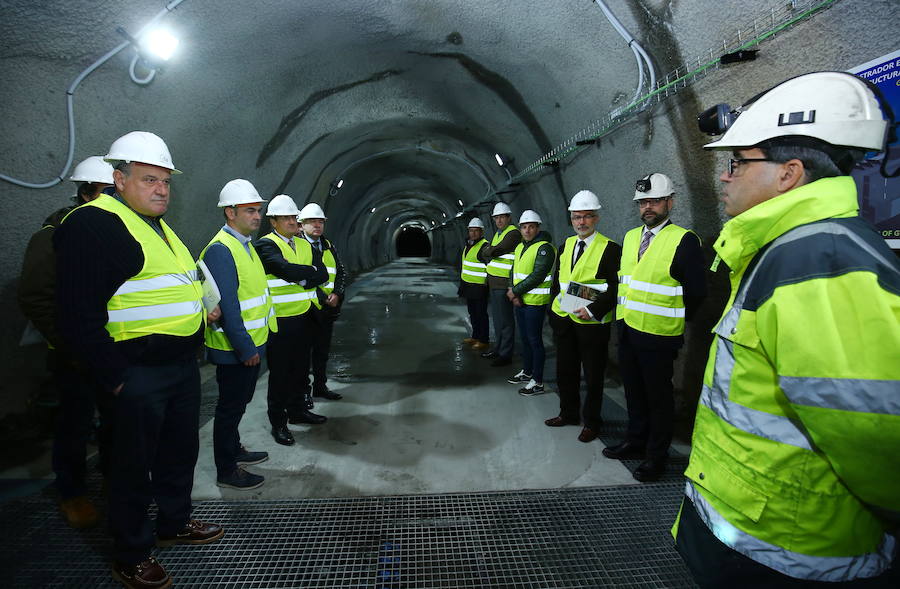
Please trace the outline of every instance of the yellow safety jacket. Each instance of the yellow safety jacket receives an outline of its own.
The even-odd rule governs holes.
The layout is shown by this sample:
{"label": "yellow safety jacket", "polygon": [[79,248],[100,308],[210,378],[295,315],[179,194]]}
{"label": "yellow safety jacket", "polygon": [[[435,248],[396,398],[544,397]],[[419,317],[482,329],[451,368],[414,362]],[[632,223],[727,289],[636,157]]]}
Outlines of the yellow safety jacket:
{"label": "yellow safety jacket", "polygon": [[[237,297],[240,305],[241,315],[244,327],[257,347],[261,346],[267,342],[270,330],[277,331],[274,306],[267,285],[266,275],[261,262],[254,248],[250,247],[249,255],[243,244],[227,231],[220,230],[203,250],[200,256],[201,260],[210,246],[215,243],[220,243],[228,248],[236,267],[238,279]],[[210,348],[233,352],[234,348],[222,328],[217,325],[207,325],[205,332],[205,344]]]}
{"label": "yellow safety jacket", "polygon": [[462,256],[461,278],[464,282],[484,285],[487,281],[487,265],[478,260],[477,255],[481,248],[488,242],[483,238],[470,247],[467,252],[464,248]]}
{"label": "yellow safety jacket", "polygon": [[[524,243],[519,243],[514,250],[514,259],[512,268],[513,276],[513,285],[517,284],[533,273],[536,258],[541,245],[545,243],[549,244],[546,240],[532,242],[526,250]],[[543,305],[551,302],[552,267],[551,272],[545,276],[544,280],[534,288],[526,292],[521,298],[524,305]],[[555,255],[555,248],[550,244],[552,249]]]}
{"label": "yellow safety jacket", "polygon": [[[312,263],[312,253],[313,245],[304,237],[296,239],[297,247],[297,251],[301,253],[302,259],[308,260],[304,263],[308,265]],[[322,309],[322,304],[319,299],[317,293],[317,286],[311,286],[303,289],[308,297],[311,304],[318,309]],[[329,255],[331,261],[330,265],[331,269],[328,270],[330,280],[332,271],[336,272],[336,265],[333,256]],[[328,265],[325,261],[324,251],[323,254],[323,262]],[[333,281],[332,286],[333,289]]]}
{"label": "yellow safety jacket", "polygon": [[332,293],[335,287],[336,271],[336,260],[331,249],[331,243],[321,237],[321,241],[327,242],[328,248],[323,253],[323,262],[328,273],[328,282],[322,285],[319,285],[317,288],[323,291],[326,297]]}
{"label": "yellow safety jacket", "polygon": [[567,291],[570,282],[595,285],[604,285],[608,281],[596,278],[597,270],[610,240],[597,232],[593,239],[582,254],[573,268],[571,263],[578,236],[571,236],[565,242],[558,261],[559,267],[559,294],[554,298],[551,308],[554,313],[561,317],[569,317],[572,321],[583,324],[603,324],[612,322],[612,309],[599,320],[595,319],[583,320],[576,315],[562,310],[561,303],[563,296]]}
{"label": "yellow safety jacket", "polygon": [[685,310],[682,285],[669,273],[677,249],[688,230],[668,222],[652,239],[643,256],[638,261],[638,254],[643,228],[639,227],[630,230],[624,237],[617,296],[616,319],[623,319],[628,326],[638,331],[663,336],[676,336],[684,333],[685,321]]}
{"label": "yellow safety jacket", "polygon": [[135,212],[111,196],[103,195],[83,206],[91,206],[110,212],[120,218],[126,228],[141,248],[144,260],[141,270],[121,285],[107,303],[108,320],[106,328],[115,342],[156,334],[182,336],[194,335],[205,321],[206,315],[202,302],[202,291],[195,262],[188,249],[163,220],[159,219],[165,241]]}
{"label": "yellow safety jacket", "polygon": [[[315,289],[306,289],[298,284],[285,281],[272,274],[266,274],[267,283],[275,309],[276,317],[290,317],[305,313],[310,307],[311,301],[316,299]],[[312,261],[312,254],[308,242],[304,239],[292,238],[296,249],[292,249],[276,232],[272,232],[260,238],[269,240],[276,244],[286,261],[293,264],[304,265],[310,265]],[[305,242],[306,247],[302,247]]]}
{"label": "yellow safety jacket", "polygon": [[715,330],[694,429],[686,494],[711,532],[732,549],[788,576],[815,581],[839,582],[879,575],[888,567],[895,543],[879,513],[900,512],[900,264],[871,226],[859,218],[855,182],[847,176],[819,180],[759,204],[726,223],[714,247],[731,271],[732,296]]}
{"label": "yellow safety jacket", "polygon": [[[514,253],[508,253],[492,259],[487,265],[487,273],[492,276],[509,278],[514,258]],[[508,225],[502,232],[494,234],[491,242],[491,246],[497,246],[507,234],[517,229],[514,225]]]}

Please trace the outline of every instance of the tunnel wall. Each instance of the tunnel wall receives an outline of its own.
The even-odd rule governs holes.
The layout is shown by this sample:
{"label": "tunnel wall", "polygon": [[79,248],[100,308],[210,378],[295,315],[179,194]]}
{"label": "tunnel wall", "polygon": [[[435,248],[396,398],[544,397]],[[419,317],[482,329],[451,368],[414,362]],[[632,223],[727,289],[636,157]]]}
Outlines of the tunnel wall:
{"label": "tunnel wall", "polygon": [[[431,198],[420,206],[456,210],[451,199],[480,200],[487,184],[502,190],[507,175],[490,162],[494,149],[510,156],[513,174],[610,108],[616,96],[631,94],[636,76],[632,56],[589,2],[573,3],[516,2],[496,6],[478,2],[395,3],[363,2],[291,7],[305,12],[296,22],[277,14],[268,20],[243,19],[210,3],[189,0],[179,7],[177,23],[195,47],[148,86],[140,87],[127,80],[128,54],[123,53],[85,80],[75,99],[78,139],[75,161],[106,151],[112,138],[134,129],[154,131],[166,140],[184,176],[177,178],[168,220],[196,255],[222,222],[214,203],[219,189],[229,178],[249,177],[266,197],[281,188],[299,202],[328,200],[331,179],[365,151],[412,143],[448,150],[481,170],[428,164],[416,179]],[[816,69],[846,69],[896,49],[896,0],[844,0],[764,44],[756,61],[722,68],[628,123],[599,144],[564,162],[560,169],[528,180],[515,195],[504,195],[517,217],[525,207],[539,210],[556,243],[572,233],[567,221],[566,200],[582,187],[597,191],[603,204],[600,231],[617,241],[638,221],[631,199],[635,179],[654,170],[669,174],[678,190],[673,220],[696,230],[708,247],[724,221],[716,197],[723,158],[700,150],[705,140],[694,128],[694,116],[716,102],[737,103],[789,76]],[[112,31],[119,23],[134,31],[159,9],[134,0],[106,4],[102,13],[74,2],[61,7],[22,2],[4,2],[0,15],[18,33],[0,42],[0,102],[7,114],[0,122],[4,142],[0,171],[42,182],[60,171],[65,145],[64,90],[77,73],[120,40]],[[14,299],[25,244],[47,215],[65,204],[75,188],[69,183],[38,192],[0,183],[0,210],[5,226],[0,239],[6,255],[0,257],[0,322],[0,413],[20,410],[42,376],[43,351],[40,346],[18,347],[25,321]],[[654,57],[660,73],[702,53],[729,35],[755,7],[733,0],[618,2],[612,9]],[[371,197],[390,202],[395,193],[368,185],[326,205],[331,235],[352,271],[378,266],[394,257],[391,236],[400,223],[417,217],[417,210],[380,224],[344,214]],[[679,371],[678,385],[695,391],[707,332],[725,297],[725,281],[719,276],[679,365],[692,367],[687,388]],[[455,264],[466,230],[458,221],[431,233],[433,260]],[[303,105],[302,123],[269,153],[265,149]],[[341,43],[333,43],[324,22],[343,25]],[[394,159],[393,169],[420,167],[420,159]],[[487,207],[476,210],[491,234]],[[537,21],[522,38],[523,18]],[[268,27],[262,36],[245,23]],[[373,119],[390,122],[371,129]],[[199,42],[214,36],[219,44]]]}

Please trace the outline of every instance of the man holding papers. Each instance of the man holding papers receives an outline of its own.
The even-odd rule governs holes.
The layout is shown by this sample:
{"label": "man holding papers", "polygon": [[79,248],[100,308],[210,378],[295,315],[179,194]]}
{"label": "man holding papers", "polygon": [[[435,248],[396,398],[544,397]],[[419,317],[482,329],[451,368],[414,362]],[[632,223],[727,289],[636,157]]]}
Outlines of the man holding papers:
{"label": "man holding papers", "polygon": [[[578,439],[583,442],[595,440],[602,423],[601,412],[610,327],[616,298],[617,275],[621,251],[621,247],[596,231],[601,206],[598,198],[592,191],[582,190],[573,197],[568,208],[572,225],[577,235],[569,237],[559,249],[561,253],[554,282],[559,292],[553,299],[549,319],[557,351],[557,381],[560,399],[560,415],[546,420],[545,425],[553,427],[584,424]],[[586,382],[587,393],[582,405],[580,397],[580,380],[583,369]],[[585,299],[586,303],[579,304],[578,299]]]}
{"label": "man holding papers", "polygon": [[670,222],[669,215],[674,203],[674,190],[671,180],[663,174],[653,173],[637,181],[634,201],[644,225],[628,232],[624,238],[616,315],[619,338],[619,359],[629,418],[625,441],[603,450],[604,456],[615,459],[646,458],[632,475],[641,482],[657,480],[664,471],[672,435],[674,404],[672,378],[674,361],[683,342],[685,320],[690,319],[705,295],[704,267],[699,238],[692,232]]}

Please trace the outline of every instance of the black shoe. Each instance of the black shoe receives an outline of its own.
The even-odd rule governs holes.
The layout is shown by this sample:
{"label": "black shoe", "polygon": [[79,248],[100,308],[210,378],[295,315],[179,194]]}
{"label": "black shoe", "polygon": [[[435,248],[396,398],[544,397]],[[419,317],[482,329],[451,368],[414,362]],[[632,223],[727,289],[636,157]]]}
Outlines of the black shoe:
{"label": "black shoe", "polygon": [[480,354],[480,357],[487,359],[494,359],[499,357],[499,355],[494,351],[487,351],[489,352],[484,352]]}
{"label": "black shoe", "polygon": [[624,441],[620,443],[603,449],[602,454],[607,458],[620,460],[625,459],[632,459],[643,458],[645,454],[645,447],[634,442]]}
{"label": "black shoe", "polygon": [[326,388],[322,391],[313,393],[313,397],[318,397],[330,400],[339,400],[344,397],[340,394],[332,391]]}
{"label": "black shoe", "polygon": [[279,444],[289,446],[294,444],[295,440],[292,434],[288,429],[286,425],[272,427],[271,433],[275,441]]}
{"label": "black shoe", "polygon": [[313,413],[309,410],[305,410],[296,415],[289,417],[289,424],[324,424],[328,419],[324,416]]}
{"label": "black shoe", "polygon": [[241,446],[238,454],[236,458],[236,464],[240,466],[253,465],[261,463],[268,460],[269,456],[267,452],[260,451],[258,452],[252,452]]}
{"label": "black shoe", "polygon": [[493,367],[498,367],[510,365],[512,364],[512,359],[509,357],[498,356],[489,364]]}
{"label": "black shoe", "polygon": [[238,468],[228,476],[221,477],[217,477],[216,486],[241,490],[250,490],[260,487],[264,482],[264,477],[248,472],[241,468]]}
{"label": "black shoe", "polygon": [[632,474],[635,479],[641,482],[650,482],[658,480],[664,473],[667,461],[667,456],[660,458],[649,458],[640,464]]}

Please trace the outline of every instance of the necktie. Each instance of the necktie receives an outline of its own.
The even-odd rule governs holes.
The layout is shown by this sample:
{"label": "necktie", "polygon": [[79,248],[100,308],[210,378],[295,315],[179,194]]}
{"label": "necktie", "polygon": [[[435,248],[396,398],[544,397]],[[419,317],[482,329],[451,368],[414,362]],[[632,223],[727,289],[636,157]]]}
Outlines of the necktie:
{"label": "necktie", "polygon": [[644,232],[641,243],[639,247],[638,260],[643,256],[653,236],[653,232],[648,230]]}
{"label": "necktie", "polygon": [[584,252],[586,244],[582,239],[577,243],[575,255],[572,262],[572,267],[574,270],[574,267]]}
{"label": "necktie", "polygon": [[314,244],[315,247],[321,254],[322,250],[321,241],[315,241]]}

